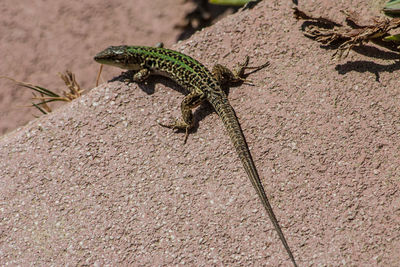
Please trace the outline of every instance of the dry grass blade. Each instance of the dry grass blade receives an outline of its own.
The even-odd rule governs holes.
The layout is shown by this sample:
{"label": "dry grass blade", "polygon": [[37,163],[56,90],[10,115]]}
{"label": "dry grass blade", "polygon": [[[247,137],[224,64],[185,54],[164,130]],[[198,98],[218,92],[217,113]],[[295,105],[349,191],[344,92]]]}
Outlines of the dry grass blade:
{"label": "dry grass blade", "polygon": [[[36,108],[44,114],[48,114],[52,111],[48,104],[48,103],[52,102],[57,101],[69,102],[81,96],[84,90],[80,88],[79,84],[75,81],[75,75],[71,72],[67,70],[65,74],[58,73],[61,78],[62,78],[69,90],[70,91],[62,91],[63,95],[60,95],[50,90],[40,86],[25,82],[19,81],[9,77],[4,76],[0,76],[2,78],[10,80],[14,82],[18,85],[33,90],[33,95],[32,100],[39,100],[39,102],[32,102],[31,106]],[[39,93],[40,96],[36,95],[34,92]]]}
{"label": "dry grass blade", "polygon": [[75,76],[71,71],[67,70],[65,73],[65,74],[60,73],[58,74],[65,83],[68,88],[69,88],[69,92],[65,91],[63,91],[63,95],[68,99],[70,99],[66,101],[71,101],[81,96],[84,90],[83,90],[77,82],[75,78]]}
{"label": "dry grass blade", "polygon": [[100,67],[96,80],[96,88],[99,84],[99,82],[101,74],[103,68],[103,64],[101,64]]}
{"label": "dry grass blade", "polygon": [[[43,101],[40,103],[33,103],[32,101],[32,106],[37,108],[38,110],[44,114],[47,114],[51,112],[52,111],[50,107],[47,104],[47,102],[43,102]],[[45,97],[43,96],[45,95],[41,94],[42,97]]]}

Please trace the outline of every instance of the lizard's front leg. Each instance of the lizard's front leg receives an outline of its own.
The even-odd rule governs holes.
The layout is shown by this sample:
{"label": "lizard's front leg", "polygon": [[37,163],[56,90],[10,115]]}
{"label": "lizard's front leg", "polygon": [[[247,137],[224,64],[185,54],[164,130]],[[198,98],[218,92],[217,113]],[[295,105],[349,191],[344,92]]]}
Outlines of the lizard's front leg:
{"label": "lizard's front leg", "polygon": [[181,103],[181,107],[182,119],[180,120],[177,119],[174,123],[170,124],[163,124],[159,123],[161,126],[173,129],[184,130],[185,130],[185,136],[184,143],[186,143],[189,133],[190,129],[193,128],[194,124],[194,120],[193,116],[192,109],[200,105],[205,99],[205,97],[203,93],[193,92],[189,94],[188,94]]}
{"label": "lizard's front leg", "polygon": [[[264,68],[269,65],[269,61],[259,66],[248,66],[249,61],[249,57],[247,56],[244,62],[242,63],[237,64],[235,68],[232,71],[226,67],[222,65],[218,64],[214,65],[213,70],[212,68],[212,73],[217,80],[222,85],[227,85],[233,83],[242,82],[246,82],[250,84],[252,84],[252,82],[248,80],[245,79],[245,77],[252,73]],[[246,74],[243,72],[247,69],[252,69],[253,71],[249,73]]]}
{"label": "lizard's front leg", "polygon": [[143,68],[138,71],[134,73],[133,78],[134,81],[139,83],[144,81],[149,77],[151,73],[149,69],[145,68]]}
{"label": "lizard's front leg", "polygon": [[125,83],[129,83],[133,81],[139,83],[143,82],[150,76],[151,72],[150,70],[146,68],[141,68],[143,69],[135,70],[130,70],[133,71],[133,75],[125,79],[124,80]]}

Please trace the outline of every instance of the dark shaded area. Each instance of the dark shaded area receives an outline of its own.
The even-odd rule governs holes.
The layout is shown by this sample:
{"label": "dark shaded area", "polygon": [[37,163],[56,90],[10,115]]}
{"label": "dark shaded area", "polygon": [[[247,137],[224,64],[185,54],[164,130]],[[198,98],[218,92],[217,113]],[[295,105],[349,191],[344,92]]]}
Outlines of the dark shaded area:
{"label": "dark shaded area", "polygon": [[373,42],[373,43],[390,50],[396,52],[397,55],[400,56],[399,51],[400,53],[400,48],[399,44],[391,41],[384,41],[383,39],[386,37],[390,36],[392,34],[386,34],[380,39],[374,39],[370,41]]}
{"label": "dark shaded area", "polygon": [[298,20],[302,19],[307,21],[311,21],[315,23],[317,23],[317,25],[324,25],[330,29],[334,27],[335,26],[342,26],[342,24],[340,24],[334,21],[327,18],[321,17],[313,17],[300,10],[296,7],[293,8],[293,13],[294,17]]}
{"label": "dark shaded area", "polygon": [[251,1],[245,4],[245,5],[242,10],[251,9],[255,7],[260,1],[261,3],[261,0],[255,0]]}
{"label": "dark shaded area", "polygon": [[[386,51],[374,46],[365,45],[361,46],[357,46],[351,49],[354,51],[360,54],[373,58],[388,60],[399,60],[400,58],[400,54],[395,52],[387,51]],[[387,48],[386,45],[385,48]]]}
{"label": "dark shaded area", "polygon": [[370,61],[349,61],[344,64],[340,64],[335,67],[339,74],[345,74],[349,72],[354,71],[361,73],[365,72],[369,72],[375,74],[376,78],[376,81],[380,82],[380,73],[385,72],[393,73],[395,71],[400,70],[400,61],[396,61],[395,63],[387,65],[378,64]]}
{"label": "dark shaded area", "polygon": [[197,31],[201,30],[202,28],[210,26],[223,17],[228,14],[232,14],[238,11],[241,7],[224,6],[216,5],[208,3],[208,0],[191,0],[196,3],[196,8],[185,16],[185,21],[180,25],[174,26],[177,28],[181,28],[182,30],[181,35],[180,33],[176,41],[182,40],[186,40]]}

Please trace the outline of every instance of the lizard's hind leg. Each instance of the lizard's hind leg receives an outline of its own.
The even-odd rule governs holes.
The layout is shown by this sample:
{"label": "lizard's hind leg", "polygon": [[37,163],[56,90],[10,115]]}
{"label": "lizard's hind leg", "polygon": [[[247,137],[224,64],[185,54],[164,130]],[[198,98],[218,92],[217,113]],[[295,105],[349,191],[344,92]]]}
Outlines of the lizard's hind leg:
{"label": "lizard's hind leg", "polygon": [[189,133],[190,129],[192,129],[194,125],[194,120],[193,116],[192,109],[195,108],[201,104],[205,99],[205,98],[204,94],[195,92],[191,92],[193,93],[188,94],[181,103],[181,108],[182,118],[181,120],[177,119],[176,119],[174,123],[170,124],[165,124],[159,123],[159,125],[168,128],[173,129],[184,130],[185,134],[184,143],[186,143]]}

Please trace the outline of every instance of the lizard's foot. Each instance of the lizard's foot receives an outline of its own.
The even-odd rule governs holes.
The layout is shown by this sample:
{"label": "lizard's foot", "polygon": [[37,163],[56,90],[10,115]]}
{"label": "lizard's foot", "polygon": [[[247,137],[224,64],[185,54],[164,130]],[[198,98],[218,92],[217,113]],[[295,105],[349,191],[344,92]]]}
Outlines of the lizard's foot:
{"label": "lizard's foot", "polygon": [[[214,76],[221,85],[227,85],[236,83],[241,82],[246,83],[251,85],[255,84],[251,81],[246,79],[247,76],[259,70],[264,68],[269,65],[269,61],[259,66],[248,66],[249,61],[249,57],[247,56],[244,61],[243,63],[240,63],[236,65],[232,71],[225,67],[225,66],[218,64],[216,64],[213,68],[212,72]],[[251,69],[252,71],[248,73],[244,73],[246,69]]]}
{"label": "lizard's foot", "polygon": [[[249,60],[249,56],[246,56],[246,57],[243,63],[240,63],[236,65],[236,66],[233,70],[234,79],[235,79],[244,83],[246,83],[250,85],[254,85],[254,83],[250,80],[245,79],[245,77],[252,73],[256,72],[268,66],[269,64],[268,60],[266,63],[265,63],[259,66],[248,66]],[[247,69],[254,70],[250,72],[245,74],[244,71]]]}
{"label": "lizard's foot", "polygon": [[123,79],[124,83],[128,84],[132,82],[141,83],[145,81],[150,75],[150,70],[146,68],[142,68],[144,69],[136,70],[131,70],[127,72],[128,73],[132,75],[125,78]]}
{"label": "lizard's foot", "polygon": [[188,124],[181,120],[175,120],[175,122],[170,124],[163,124],[159,122],[158,123],[160,126],[171,129],[176,130],[183,130],[185,131],[184,144],[186,144],[188,138],[189,132],[189,131],[192,127]]}

